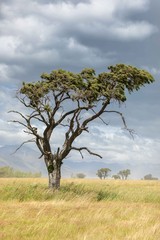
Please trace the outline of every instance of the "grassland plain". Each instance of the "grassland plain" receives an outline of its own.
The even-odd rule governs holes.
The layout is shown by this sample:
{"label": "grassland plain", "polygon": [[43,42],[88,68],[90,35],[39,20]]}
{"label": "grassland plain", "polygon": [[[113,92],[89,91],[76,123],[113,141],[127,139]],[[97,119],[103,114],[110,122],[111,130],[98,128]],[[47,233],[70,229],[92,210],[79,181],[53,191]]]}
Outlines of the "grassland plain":
{"label": "grassland plain", "polygon": [[151,240],[160,240],[160,181],[133,181],[129,180],[125,181],[116,180],[80,179],[70,179],[62,180],[62,186],[60,191],[53,192],[47,188],[47,179],[1,179],[0,192],[0,202],[1,206],[0,223],[0,238],[7,240],[60,240]]}

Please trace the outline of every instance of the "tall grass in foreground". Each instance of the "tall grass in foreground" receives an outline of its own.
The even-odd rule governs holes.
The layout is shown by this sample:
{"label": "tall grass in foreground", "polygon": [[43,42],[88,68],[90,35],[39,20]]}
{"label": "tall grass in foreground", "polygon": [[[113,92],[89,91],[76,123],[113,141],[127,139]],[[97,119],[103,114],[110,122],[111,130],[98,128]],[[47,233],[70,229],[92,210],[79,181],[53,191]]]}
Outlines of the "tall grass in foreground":
{"label": "tall grass in foreground", "polygon": [[127,181],[107,180],[103,181],[99,180],[79,180],[73,179],[67,180],[63,180],[61,190],[53,192],[47,189],[47,179],[1,179],[0,198],[2,208],[0,220],[1,225],[0,238],[7,240],[31,239],[36,240],[101,240],[135,240],[160,240],[160,181]]}

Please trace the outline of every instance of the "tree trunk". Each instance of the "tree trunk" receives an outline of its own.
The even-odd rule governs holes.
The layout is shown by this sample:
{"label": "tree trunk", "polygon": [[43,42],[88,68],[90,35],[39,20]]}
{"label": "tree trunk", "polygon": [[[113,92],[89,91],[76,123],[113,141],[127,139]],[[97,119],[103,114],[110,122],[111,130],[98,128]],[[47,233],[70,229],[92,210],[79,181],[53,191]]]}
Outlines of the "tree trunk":
{"label": "tree trunk", "polygon": [[51,172],[53,173],[49,173],[48,171],[49,183],[49,188],[54,189],[60,189],[60,185],[61,175],[60,171],[61,171],[60,167],[55,169]]}
{"label": "tree trunk", "polygon": [[45,161],[47,168],[48,172],[49,188],[54,189],[58,189],[60,188],[61,172],[61,165],[59,159],[52,154],[48,155],[50,156],[45,156]]}

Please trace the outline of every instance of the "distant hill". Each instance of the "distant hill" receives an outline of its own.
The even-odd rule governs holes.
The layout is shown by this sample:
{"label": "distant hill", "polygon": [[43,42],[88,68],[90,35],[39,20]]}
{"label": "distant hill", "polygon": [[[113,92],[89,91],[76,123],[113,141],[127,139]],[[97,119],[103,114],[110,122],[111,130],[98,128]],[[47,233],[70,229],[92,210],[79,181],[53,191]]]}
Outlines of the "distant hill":
{"label": "distant hill", "polygon": [[0,147],[0,166],[9,166],[15,169],[23,171],[30,171],[34,173],[38,171],[38,172],[41,171],[42,173],[42,175],[46,175],[47,173],[45,170],[45,165],[43,159],[39,159],[39,153],[31,148],[25,146],[20,148],[16,153],[14,153],[18,146],[16,145],[6,145],[8,146]]}
{"label": "distant hill", "polygon": [[[95,178],[97,170],[104,167],[112,169],[111,175],[116,174],[120,170],[127,169],[127,168],[131,170],[131,174],[130,177],[134,179],[141,179],[145,175],[150,173],[156,177],[160,178],[160,164],[153,165],[145,164],[134,165],[134,163],[129,164],[121,163],[122,162],[117,163],[109,161],[105,163],[101,160],[97,160],[88,162],[86,162],[84,158],[83,161],[75,161],[71,159],[66,159],[62,167],[62,178],[71,177],[71,175],[76,175],[76,173],[84,173],[88,177]],[[16,145],[9,145],[7,146],[0,147],[0,166],[9,166],[15,169],[25,172],[33,172],[31,173],[41,172],[43,176],[47,176],[46,167],[43,158],[39,159],[39,152],[27,146],[22,147],[13,155],[18,146]]]}

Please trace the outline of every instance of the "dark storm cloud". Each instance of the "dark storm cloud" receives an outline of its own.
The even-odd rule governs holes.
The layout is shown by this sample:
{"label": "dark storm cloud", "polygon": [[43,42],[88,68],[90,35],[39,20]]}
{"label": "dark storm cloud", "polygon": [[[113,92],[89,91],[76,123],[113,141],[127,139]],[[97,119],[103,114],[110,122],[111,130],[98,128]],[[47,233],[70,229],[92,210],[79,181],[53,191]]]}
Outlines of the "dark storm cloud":
{"label": "dark storm cloud", "polygon": [[99,70],[105,69],[108,64],[117,62],[120,60],[124,62],[134,58],[136,45],[141,48],[142,40],[149,38],[157,31],[157,26],[149,22],[145,18],[140,21],[135,21],[130,19],[130,14],[138,12],[137,14],[143,13],[149,9],[149,1],[145,0],[134,1],[116,0],[112,2],[103,0],[97,1],[32,1],[24,8],[25,1],[15,0],[17,1],[3,1],[1,4],[1,11],[4,18],[0,23],[0,27],[2,35],[0,41],[2,47],[1,54],[2,63],[0,67],[2,73],[7,75],[4,79],[19,74],[19,79],[37,75],[37,73],[41,73],[43,70],[47,71],[57,67],[69,68],[76,71],[86,66],[96,67]]}

